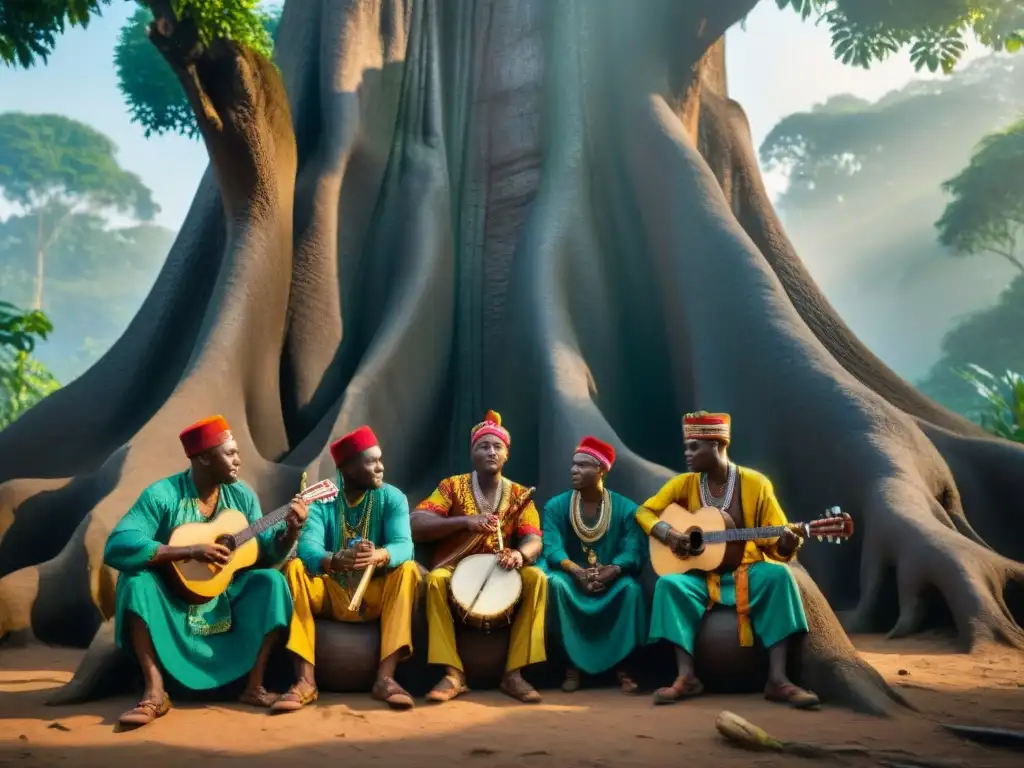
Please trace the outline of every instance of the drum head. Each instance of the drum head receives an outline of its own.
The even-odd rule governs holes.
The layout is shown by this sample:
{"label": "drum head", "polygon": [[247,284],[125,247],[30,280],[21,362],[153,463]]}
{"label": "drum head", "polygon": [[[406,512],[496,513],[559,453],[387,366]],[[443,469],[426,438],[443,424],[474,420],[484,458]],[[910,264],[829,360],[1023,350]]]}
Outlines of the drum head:
{"label": "drum head", "polygon": [[[456,568],[451,578],[451,595],[454,602],[466,612],[472,607],[471,615],[486,617],[499,615],[514,605],[520,596],[522,587],[521,575],[516,571],[506,571],[498,566],[493,568],[497,555],[487,554],[467,556]],[[486,578],[488,585],[480,592]],[[491,572],[490,579],[486,577]]]}

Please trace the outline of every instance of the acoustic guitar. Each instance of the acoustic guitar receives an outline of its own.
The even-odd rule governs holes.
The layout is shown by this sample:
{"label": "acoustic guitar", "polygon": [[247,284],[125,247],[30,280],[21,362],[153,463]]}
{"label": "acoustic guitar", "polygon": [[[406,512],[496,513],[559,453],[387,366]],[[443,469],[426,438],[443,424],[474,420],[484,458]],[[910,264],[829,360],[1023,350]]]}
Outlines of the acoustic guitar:
{"label": "acoustic guitar", "polygon": [[[659,520],[666,523],[689,539],[690,555],[683,559],[674,554],[670,547],[650,536],[650,556],[653,569],[659,576],[697,571],[726,573],[734,571],[741,564],[746,541],[775,538],[782,535],[788,526],[737,528],[733,519],[728,513],[714,507],[704,507],[692,512],[676,504],[671,504],[661,514]],[[852,536],[854,528],[852,517],[833,506],[819,519],[806,523],[794,524],[802,527],[808,539],[812,537],[838,544]]]}
{"label": "acoustic guitar", "polygon": [[[283,520],[289,512],[291,501],[251,524],[242,512],[225,508],[208,521],[184,524],[174,529],[169,537],[168,546],[185,547],[197,545],[221,544],[232,552],[229,561],[223,566],[196,560],[186,560],[169,563],[162,570],[163,578],[173,592],[186,602],[195,605],[206,603],[220,595],[227,589],[236,573],[255,564],[259,556],[258,535]],[[299,496],[308,503],[335,498],[339,492],[335,484],[328,478],[300,492]]]}

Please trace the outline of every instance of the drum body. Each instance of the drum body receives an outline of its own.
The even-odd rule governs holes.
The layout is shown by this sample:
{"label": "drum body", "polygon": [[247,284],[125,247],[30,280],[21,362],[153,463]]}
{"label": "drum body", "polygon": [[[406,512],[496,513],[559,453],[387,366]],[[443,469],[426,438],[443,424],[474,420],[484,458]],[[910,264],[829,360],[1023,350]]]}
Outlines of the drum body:
{"label": "drum body", "polygon": [[516,607],[522,594],[522,578],[518,570],[506,571],[496,564],[497,555],[485,553],[467,556],[456,567],[450,580],[450,597],[454,614],[461,622],[484,632],[507,627],[512,624]]}

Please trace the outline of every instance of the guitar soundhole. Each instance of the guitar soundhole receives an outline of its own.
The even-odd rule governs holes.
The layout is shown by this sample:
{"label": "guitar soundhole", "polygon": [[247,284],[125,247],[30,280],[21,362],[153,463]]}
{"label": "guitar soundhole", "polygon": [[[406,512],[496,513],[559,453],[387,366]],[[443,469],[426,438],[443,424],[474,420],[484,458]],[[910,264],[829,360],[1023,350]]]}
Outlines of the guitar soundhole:
{"label": "guitar soundhole", "polygon": [[225,534],[218,537],[214,542],[225,547],[230,551],[234,551],[236,547],[235,541],[233,536]]}
{"label": "guitar soundhole", "polygon": [[690,555],[692,556],[701,554],[704,550],[705,545],[703,532],[698,529],[694,529],[687,532],[690,544]]}

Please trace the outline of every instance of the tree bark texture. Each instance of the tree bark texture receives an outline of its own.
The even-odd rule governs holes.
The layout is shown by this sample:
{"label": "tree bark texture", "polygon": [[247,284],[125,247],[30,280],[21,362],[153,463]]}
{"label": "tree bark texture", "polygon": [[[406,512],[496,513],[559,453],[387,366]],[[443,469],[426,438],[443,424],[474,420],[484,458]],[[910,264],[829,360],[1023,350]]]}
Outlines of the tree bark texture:
{"label": "tree bark texture", "polygon": [[[0,433],[0,630],[60,643],[111,643],[97,628],[111,615],[115,575],[100,562],[105,536],[145,486],[183,466],[176,435],[184,425],[216,411],[228,417],[245,459],[244,475],[269,507],[294,494],[301,472],[331,476],[328,440],[362,423],[372,424],[386,452],[388,478],[416,501],[443,475],[465,469],[469,428],[491,407],[501,411],[513,437],[509,474],[548,496],[565,488],[570,454],[581,435],[592,433],[614,442],[620,457],[610,479],[616,490],[642,500],[679,469],[682,413],[699,408],[730,411],[734,419],[734,459],[768,473],[792,519],[805,520],[838,503],[857,520],[857,536],[843,547],[807,546],[797,572],[813,630],[803,649],[802,678],[827,699],[866,711],[885,712],[898,697],[857,657],[842,628],[903,635],[931,627],[949,627],[965,651],[992,640],[1023,647],[1024,535],[1012,519],[1024,489],[1024,449],[996,439],[920,395],[862,346],[817,289],[784,233],[763,186],[743,111],[727,94],[722,36],[757,0],[681,3],[671,0],[288,0],[277,37],[278,72],[254,55],[224,43],[192,60],[154,39],[183,79],[200,119],[212,163],[160,278],[126,333],[94,367]],[[103,649],[93,648],[86,667],[103,670]]]}

